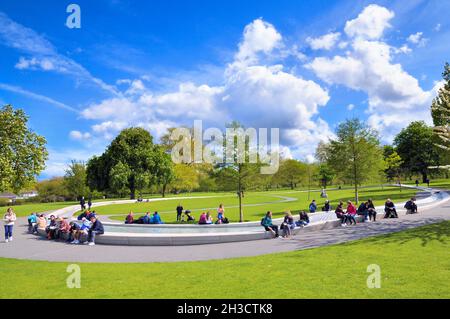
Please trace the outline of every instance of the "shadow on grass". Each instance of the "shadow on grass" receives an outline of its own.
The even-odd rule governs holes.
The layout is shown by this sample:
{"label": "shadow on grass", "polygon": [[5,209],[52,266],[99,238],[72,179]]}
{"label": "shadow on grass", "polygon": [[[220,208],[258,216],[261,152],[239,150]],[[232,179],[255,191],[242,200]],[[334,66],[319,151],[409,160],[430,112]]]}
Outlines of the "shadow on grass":
{"label": "shadow on grass", "polygon": [[[437,224],[428,225],[413,229],[411,229],[393,234],[391,234],[374,238],[374,243],[385,244],[390,244],[394,243],[396,244],[403,245],[411,241],[420,239],[422,248],[434,241],[440,242],[442,244],[448,244],[450,241],[450,222],[448,221],[443,222],[439,219],[436,219]],[[433,219],[428,221],[433,222]]]}

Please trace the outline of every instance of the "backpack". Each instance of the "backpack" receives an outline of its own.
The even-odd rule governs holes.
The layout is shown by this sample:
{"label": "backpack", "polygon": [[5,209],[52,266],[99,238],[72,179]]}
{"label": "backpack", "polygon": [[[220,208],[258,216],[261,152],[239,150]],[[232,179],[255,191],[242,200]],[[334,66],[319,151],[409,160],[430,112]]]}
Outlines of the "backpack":
{"label": "backpack", "polygon": [[228,218],[224,217],[226,218],[223,218],[222,223],[226,224],[230,223],[229,222]]}
{"label": "backpack", "polygon": [[264,225],[265,217],[261,219],[261,226],[266,226]]}

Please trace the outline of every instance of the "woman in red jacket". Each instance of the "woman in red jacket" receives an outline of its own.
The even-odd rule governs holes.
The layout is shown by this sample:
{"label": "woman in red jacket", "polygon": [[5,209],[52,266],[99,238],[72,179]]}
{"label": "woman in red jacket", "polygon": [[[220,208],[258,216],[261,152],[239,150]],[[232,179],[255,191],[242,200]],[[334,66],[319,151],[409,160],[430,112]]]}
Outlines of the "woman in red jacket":
{"label": "woman in red jacket", "polygon": [[356,221],[355,217],[357,213],[356,207],[353,205],[351,201],[348,201],[348,204],[346,212],[346,221],[350,221],[350,224],[351,226],[353,222],[356,226]]}

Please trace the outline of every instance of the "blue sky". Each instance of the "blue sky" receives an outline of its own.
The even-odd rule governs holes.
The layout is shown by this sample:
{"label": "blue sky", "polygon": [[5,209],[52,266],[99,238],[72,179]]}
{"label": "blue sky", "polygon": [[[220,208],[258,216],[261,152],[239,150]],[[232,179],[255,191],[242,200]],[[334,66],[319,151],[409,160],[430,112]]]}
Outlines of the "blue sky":
{"label": "blue sky", "polygon": [[[380,131],[383,141],[388,143],[397,132],[413,120],[425,120],[430,123],[429,104],[440,84],[443,66],[450,56],[450,36],[449,21],[444,13],[450,11],[450,1],[136,1],[114,0],[80,1],[29,1],[3,0],[0,5],[0,103],[22,108],[30,115],[30,127],[47,138],[50,158],[41,179],[63,174],[65,166],[71,159],[84,160],[100,152],[121,129],[131,126],[145,127],[157,138],[169,127],[192,124],[195,119],[203,120],[205,127],[222,127],[228,121],[237,120],[249,127],[280,127],[284,156],[302,159],[310,159],[318,142],[332,137],[336,125],[346,118],[358,116]],[[81,6],[81,29],[70,29],[65,26],[67,15],[66,8],[71,2]]]}

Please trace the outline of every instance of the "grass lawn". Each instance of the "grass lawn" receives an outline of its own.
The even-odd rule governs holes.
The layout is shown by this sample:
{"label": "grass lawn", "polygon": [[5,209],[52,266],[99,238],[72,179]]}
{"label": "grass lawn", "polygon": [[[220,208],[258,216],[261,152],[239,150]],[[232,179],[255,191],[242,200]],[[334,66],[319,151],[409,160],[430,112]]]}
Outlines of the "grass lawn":
{"label": "grass lawn", "polygon": [[[28,215],[33,212],[41,213],[55,210],[76,204],[78,203],[74,202],[55,202],[53,203],[33,203],[21,205],[13,206],[12,207],[14,211],[18,217],[23,217]],[[0,207],[0,211],[3,217],[3,215],[6,211],[7,207]]]}
{"label": "grass lawn", "polygon": [[[190,209],[197,220],[201,212],[206,210],[210,210],[214,217],[217,208],[220,203],[224,204],[227,216],[231,222],[235,222],[239,221],[238,199],[236,195],[232,193],[209,193],[210,198],[200,198],[180,200],[175,198],[170,200],[158,201],[147,203],[138,203],[118,205],[103,206],[95,209],[98,214],[111,215],[111,219],[123,221],[130,210],[138,216],[142,215],[147,211],[158,211],[161,215],[162,219],[167,223],[172,223],[176,221],[175,208],[180,201],[185,209]],[[271,210],[274,214],[274,218],[283,216],[283,211],[290,210],[294,212],[301,210],[307,210],[311,200],[316,199],[320,211],[323,205],[325,200],[320,198],[320,192],[312,192],[309,201],[307,193],[300,191],[273,191],[269,192],[251,192],[245,193],[244,201],[244,205],[249,205],[244,208],[244,216],[246,221],[251,221],[260,220],[267,210]],[[373,199],[376,205],[382,205],[388,197],[397,202],[405,201],[417,192],[413,189],[404,188],[400,191],[399,187],[372,187],[370,188],[362,188],[359,193],[361,200]],[[341,190],[332,190],[326,191],[334,208],[340,200],[346,201],[354,198],[354,192],[351,188]],[[294,200],[289,202],[284,201],[286,197],[292,198]]]}
{"label": "grass lawn", "polygon": [[[81,289],[70,289],[66,288],[67,263],[58,263],[4,259],[0,259],[0,275],[3,287],[9,288],[0,290],[0,298],[216,298],[390,298],[450,298],[450,260],[449,256],[450,232],[450,221],[397,233],[365,239],[349,243],[307,250],[245,258],[199,262],[120,264],[81,264]],[[368,275],[367,266],[375,263],[381,267],[381,289],[369,289],[366,284]]]}

